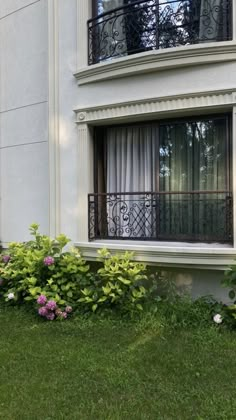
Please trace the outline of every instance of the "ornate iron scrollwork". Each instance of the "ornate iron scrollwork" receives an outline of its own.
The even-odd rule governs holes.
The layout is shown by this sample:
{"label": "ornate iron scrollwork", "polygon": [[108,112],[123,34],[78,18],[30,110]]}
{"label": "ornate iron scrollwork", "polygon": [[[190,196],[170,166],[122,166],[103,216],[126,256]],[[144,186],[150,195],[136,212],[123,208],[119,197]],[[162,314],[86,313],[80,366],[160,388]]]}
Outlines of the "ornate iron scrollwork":
{"label": "ornate iron scrollwork", "polygon": [[232,243],[232,228],[233,224],[232,207],[232,193],[225,191],[195,191],[191,192],[150,192],[138,193],[89,194],[89,240],[101,239],[157,240],[174,241],[211,242]]}
{"label": "ornate iron scrollwork", "polygon": [[155,49],[160,49],[198,43],[228,40],[232,38],[232,0],[143,0],[139,1],[125,0],[123,6],[109,11],[98,16],[88,21],[88,32],[89,52],[88,63],[92,64],[118,57]]}

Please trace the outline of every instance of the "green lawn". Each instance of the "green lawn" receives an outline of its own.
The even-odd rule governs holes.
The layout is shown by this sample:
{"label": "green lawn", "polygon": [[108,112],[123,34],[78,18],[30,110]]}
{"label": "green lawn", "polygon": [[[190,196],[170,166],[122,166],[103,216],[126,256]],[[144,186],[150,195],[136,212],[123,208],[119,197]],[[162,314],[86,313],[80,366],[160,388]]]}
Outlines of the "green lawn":
{"label": "green lawn", "polygon": [[223,331],[214,326],[176,329],[163,328],[156,320],[131,322],[108,321],[104,320],[88,321],[73,320],[64,322],[44,322],[32,314],[16,309],[3,307],[0,312],[0,418],[5,420],[94,419],[110,420],[127,419],[176,419],[180,420],[189,419],[236,419],[236,333]]}

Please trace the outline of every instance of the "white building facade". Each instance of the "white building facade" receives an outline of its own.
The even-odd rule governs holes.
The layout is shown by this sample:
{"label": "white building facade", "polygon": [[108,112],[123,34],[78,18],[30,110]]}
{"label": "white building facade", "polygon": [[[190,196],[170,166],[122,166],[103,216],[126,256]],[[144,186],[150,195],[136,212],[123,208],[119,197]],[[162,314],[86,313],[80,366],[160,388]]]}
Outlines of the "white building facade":
{"label": "white building facade", "polygon": [[161,267],[181,285],[186,285],[194,296],[201,294],[213,294],[217,297],[225,297],[220,285],[224,270],[236,256],[236,103],[236,7],[232,0],[145,0],[141,1],[121,0],[0,0],[0,80],[1,240],[4,246],[10,241],[27,240],[27,227],[34,221],[39,223],[43,232],[53,236],[61,232],[69,236],[74,244],[79,246],[85,257],[94,259],[98,248],[105,246],[114,251],[130,250],[135,252],[135,258]]}

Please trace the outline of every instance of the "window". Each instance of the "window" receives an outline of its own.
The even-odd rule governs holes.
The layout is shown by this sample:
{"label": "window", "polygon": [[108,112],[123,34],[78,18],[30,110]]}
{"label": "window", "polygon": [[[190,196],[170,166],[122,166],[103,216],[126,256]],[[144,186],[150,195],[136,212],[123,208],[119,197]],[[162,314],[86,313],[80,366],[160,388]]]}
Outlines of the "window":
{"label": "window", "polygon": [[232,225],[232,204],[230,188],[229,131],[229,115],[184,119],[100,128],[96,130],[95,143],[95,195],[90,195],[90,219],[92,226],[89,238],[97,237],[114,239],[119,238],[126,239],[206,241],[230,242]]}
{"label": "window", "polygon": [[93,0],[93,18],[88,21],[89,55],[89,64],[94,64],[98,62],[109,60],[115,57],[119,57],[151,50],[208,42],[214,42],[232,39],[232,0]]}

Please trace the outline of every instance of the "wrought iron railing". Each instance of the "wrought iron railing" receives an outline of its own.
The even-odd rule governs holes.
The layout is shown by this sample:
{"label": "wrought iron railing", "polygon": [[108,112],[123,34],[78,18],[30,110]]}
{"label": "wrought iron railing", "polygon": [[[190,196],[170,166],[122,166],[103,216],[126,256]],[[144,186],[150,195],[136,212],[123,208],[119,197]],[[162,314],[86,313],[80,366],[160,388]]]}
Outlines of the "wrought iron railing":
{"label": "wrought iron railing", "polygon": [[89,224],[89,240],[102,239],[118,239],[168,241],[211,242],[228,243],[232,243],[232,193],[227,191],[194,191],[192,192],[147,192],[96,194],[89,194],[88,198]]}
{"label": "wrought iron railing", "polygon": [[232,0],[141,0],[137,1],[129,0],[124,0],[122,6],[108,11],[88,21],[88,44],[89,50],[88,63],[91,65],[105,60],[150,50],[207,42],[220,41],[232,39]]}

